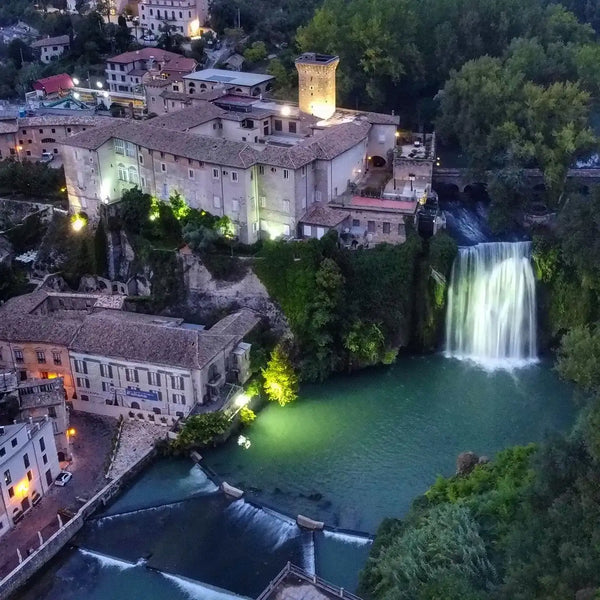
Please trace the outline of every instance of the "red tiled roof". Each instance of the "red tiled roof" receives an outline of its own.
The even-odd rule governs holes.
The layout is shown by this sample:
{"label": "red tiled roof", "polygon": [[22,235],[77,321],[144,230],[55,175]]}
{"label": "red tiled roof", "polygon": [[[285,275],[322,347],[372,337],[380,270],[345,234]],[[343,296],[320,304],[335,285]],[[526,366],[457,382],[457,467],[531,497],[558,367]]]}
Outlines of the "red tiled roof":
{"label": "red tiled roof", "polygon": [[47,94],[57,93],[62,90],[67,90],[73,88],[74,86],[72,79],[68,74],[61,74],[44,78],[38,80],[33,83],[33,89],[43,91]]}

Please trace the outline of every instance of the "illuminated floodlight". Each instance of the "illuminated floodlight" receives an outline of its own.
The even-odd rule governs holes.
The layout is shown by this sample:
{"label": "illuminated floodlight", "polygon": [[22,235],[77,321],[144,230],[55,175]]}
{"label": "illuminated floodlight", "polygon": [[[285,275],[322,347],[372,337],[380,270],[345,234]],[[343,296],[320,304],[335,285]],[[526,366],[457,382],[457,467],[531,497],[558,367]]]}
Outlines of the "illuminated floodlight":
{"label": "illuminated floodlight", "polygon": [[97,87],[101,89],[103,86],[102,82],[98,81],[97,80],[96,85]]}
{"label": "illuminated floodlight", "polygon": [[72,79],[72,80],[75,86],[79,85],[79,79],[75,78]]}
{"label": "illuminated floodlight", "polygon": [[286,105],[283,105],[281,109],[281,115],[285,117],[287,117],[291,115],[291,110],[290,106]]}
{"label": "illuminated floodlight", "polygon": [[244,393],[241,393],[236,397],[235,402],[235,406],[239,408],[241,408],[245,406],[250,402],[251,398],[250,396]]}

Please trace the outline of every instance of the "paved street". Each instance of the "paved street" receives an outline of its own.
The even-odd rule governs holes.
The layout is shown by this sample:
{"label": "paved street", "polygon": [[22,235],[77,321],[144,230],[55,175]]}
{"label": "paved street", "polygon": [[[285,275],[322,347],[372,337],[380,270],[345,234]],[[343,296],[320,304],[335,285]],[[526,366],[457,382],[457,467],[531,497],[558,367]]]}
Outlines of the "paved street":
{"label": "paved street", "polygon": [[39,547],[38,530],[45,540],[58,529],[57,511],[62,508],[75,512],[81,504],[77,497],[87,499],[108,483],[104,477],[105,464],[110,451],[112,439],[117,427],[116,419],[72,412],[70,419],[71,427],[77,431],[72,440],[72,450],[73,460],[67,469],[73,473],[73,479],[64,487],[53,486],[47,495],[35,506],[13,530],[2,537],[0,545],[0,579],[18,564],[17,547],[25,558],[29,549]]}

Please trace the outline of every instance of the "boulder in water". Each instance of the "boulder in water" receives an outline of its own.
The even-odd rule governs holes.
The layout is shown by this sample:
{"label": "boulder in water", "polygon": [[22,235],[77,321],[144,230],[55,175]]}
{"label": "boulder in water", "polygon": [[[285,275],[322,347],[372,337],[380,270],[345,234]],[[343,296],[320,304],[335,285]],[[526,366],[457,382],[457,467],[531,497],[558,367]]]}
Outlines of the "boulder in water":
{"label": "boulder in water", "polygon": [[456,474],[460,476],[464,476],[470,474],[473,469],[479,462],[479,458],[477,454],[468,450],[467,452],[462,452],[458,457],[456,463]]}

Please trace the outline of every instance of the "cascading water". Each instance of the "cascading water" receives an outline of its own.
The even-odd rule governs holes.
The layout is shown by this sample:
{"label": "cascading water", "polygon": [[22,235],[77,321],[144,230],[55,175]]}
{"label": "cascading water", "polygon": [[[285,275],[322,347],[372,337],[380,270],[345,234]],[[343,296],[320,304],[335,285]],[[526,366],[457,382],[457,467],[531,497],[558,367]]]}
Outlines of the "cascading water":
{"label": "cascading water", "polygon": [[470,359],[487,368],[513,368],[535,362],[537,356],[536,339],[536,308],[535,281],[530,262],[531,242],[496,242],[461,248],[453,266],[449,291],[446,324],[446,355],[461,359]]}

